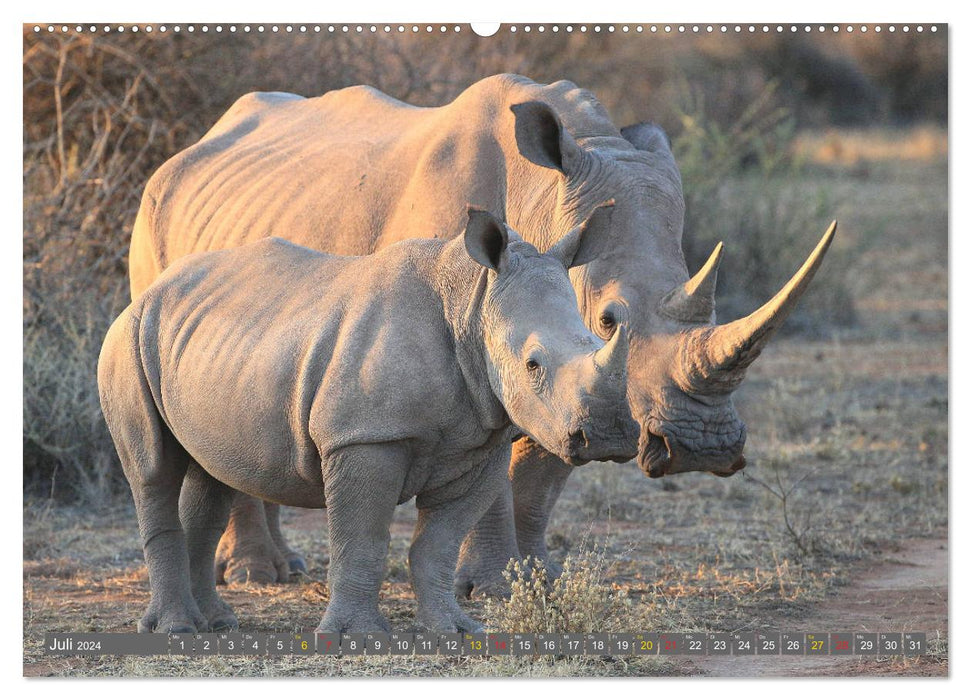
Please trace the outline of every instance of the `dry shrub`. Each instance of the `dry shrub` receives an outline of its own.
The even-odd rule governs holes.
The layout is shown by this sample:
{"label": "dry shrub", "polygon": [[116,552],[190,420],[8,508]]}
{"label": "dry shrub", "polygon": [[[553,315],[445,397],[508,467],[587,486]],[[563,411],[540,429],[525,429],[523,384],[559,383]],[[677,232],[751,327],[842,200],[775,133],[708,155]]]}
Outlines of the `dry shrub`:
{"label": "dry shrub", "polygon": [[147,39],[124,47],[95,36],[25,37],[24,74],[24,480],[27,487],[61,496],[104,502],[118,478],[113,449],[100,413],[95,372],[101,342],[111,320],[127,302],[125,263],[128,237],[146,178],[170,152],[186,143],[189,133],[176,106],[180,82],[173,68],[179,43]]}
{"label": "dry shrub", "polygon": [[546,568],[542,561],[529,557],[524,560],[511,560],[503,574],[510,583],[512,591],[510,599],[488,603],[487,613],[491,628],[499,631],[525,633],[593,633],[627,631],[634,629],[630,602],[624,590],[607,584],[605,553],[597,555],[588,552],[577,556],[569,555],[564,562],[563,573],[554,582],[549,582]]}

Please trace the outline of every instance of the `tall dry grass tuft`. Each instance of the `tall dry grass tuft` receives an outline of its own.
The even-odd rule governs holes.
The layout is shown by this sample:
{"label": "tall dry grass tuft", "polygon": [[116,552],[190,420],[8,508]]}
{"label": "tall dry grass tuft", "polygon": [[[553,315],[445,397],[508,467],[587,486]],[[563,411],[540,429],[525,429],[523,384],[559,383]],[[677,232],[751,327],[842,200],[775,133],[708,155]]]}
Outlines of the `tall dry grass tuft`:
{"label": "tall dry grass tuft", "polygon": [[623,589],[611,587],[607,582],[605,553],[585,553],[568,556],[564,562],[562,574],[554,581],[549,581],[547,571],[542,561],[528,557],[523,561],[511,560],[503,574],[512,587],[510,599],[488,603],[487,614],[491,628],[499,631],[525,633],[588,633],[628,631],[634,629],[630,600]]}

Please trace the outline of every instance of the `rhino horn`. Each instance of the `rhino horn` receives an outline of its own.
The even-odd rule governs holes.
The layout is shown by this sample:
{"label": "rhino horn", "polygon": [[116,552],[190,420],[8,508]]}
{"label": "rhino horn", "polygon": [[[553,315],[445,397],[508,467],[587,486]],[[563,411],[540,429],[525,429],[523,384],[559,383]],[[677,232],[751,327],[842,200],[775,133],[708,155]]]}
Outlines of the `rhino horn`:
{"label": "rhino horn", "polygon": [[601,372],[610,376],[622,376],[626,375],[629,341],[626,326],[620,324],[606,344],[595,353],[593,358],[595,367]]}
{"label": "rhino horn", "polygon": [[711,322],[715,307],[715,292],[718,270],[723,254],[723,244],[719,242],[701,269],[687,282],[675,288],[662,299],[659,306],[661,312],[668,317],[681,322]]}
{"label": "rhino horn", "polygon": [[695,329],[687,332],[682,336],[680,365],[689,388],[699,394],[728,393],[734,390],[743,379],[746,368],[756,359],[772,336],[789,315],[815,275],[834,237],[837,225],[834,221],[801,267],[789,281],[770,301],[748,316],[728,324]]}

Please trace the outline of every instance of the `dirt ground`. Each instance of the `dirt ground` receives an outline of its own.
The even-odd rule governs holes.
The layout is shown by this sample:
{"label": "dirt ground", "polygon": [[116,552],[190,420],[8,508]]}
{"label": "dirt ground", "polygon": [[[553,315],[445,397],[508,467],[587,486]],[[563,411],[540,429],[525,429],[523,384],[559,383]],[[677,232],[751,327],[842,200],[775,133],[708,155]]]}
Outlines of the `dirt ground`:
{"label": "dirt ground", "polygon": [[947,676],[947,665],[939,655],[939,645],[946,642],[948,625],[948,548],[946,539],[919,539],[900,543],[901,549],[854,567],[848,585],[835,596],[828,598],[801,615],[778,619],[778,630],[801,630],[877,632],[888,630],[933,631],[927,642],[936,650],[931,656],[878,659],[873,657],[807,656],[800,657],[774,656],[732,657],[710,656],[687,663],[686,672],[722,677],[848,676],[871,675]]}
{"label": "dirt ground", "polygon": [[[43,634],[58,631],[132,632],[148,601],[147,577],[129,499],[99,508],[71,508],[34,500],[24,506],[24,674],[28,676],[498,676],[615,676],[660,675],[761,676],[923,676],[948,674],[948,434],[947,167],[943,161],[867,165],[865,169],[831,170],[822,165],[809,173],[841,193],[835,212],[841,223],[837,245],[860,251],[850,271],[860,326],[823,340],[788,338],[773,342],[736,395],[737,409],[749,425],[748,468],[729,480],[696,473],[649,481],[632,465],[593,465],[576,471],[558,504],[548,533],[553,558],[595,552],[608,589],[628,602],[628,631],[926,632],[930,652],[919,659],[896,657],[756,658],[404,659],[111,657],[52,658],[42,655]],[[223,595],[234,608],[245,632],[313,630],[327,602],[325,516],[317,512],[286,510],[283,522],[295,546],[309,557],[310,574],[286,585],[228,587]],[[415,603],[408,581],[406,553],[416,512],[408,503],[396,515],[381,608],[397,631],[415,631]],[[493,614],[482,601],[467,603],[470,614],[489,621]]]}

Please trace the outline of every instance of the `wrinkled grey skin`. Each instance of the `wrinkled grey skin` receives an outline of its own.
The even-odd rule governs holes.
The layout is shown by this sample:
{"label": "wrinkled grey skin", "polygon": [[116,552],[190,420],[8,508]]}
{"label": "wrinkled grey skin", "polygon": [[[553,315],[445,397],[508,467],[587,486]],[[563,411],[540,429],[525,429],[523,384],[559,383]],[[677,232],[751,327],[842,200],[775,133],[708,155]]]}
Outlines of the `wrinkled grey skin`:
{"label": "wrinkled grey skin", "polygon": [[[700,333],[716,328],[713,298],[717,259],[700,279],[690,279],[681,248],[684,207],[680,175],[663,131],[646,123],[618,129],[592,94],[566,81],[542,86],[519,76],[498,75],[473,84],[451,103],[439,108],[414,108],[367,87],[346,88],[310,100],[283,93],[250,94],[240,99],[200,142],[170,159],[148,183],[133,234],[130,262],[133,295],[146,287],[171,261],[194,251],[233,246],[272,234],[326,252],[362,255],[404,238],[426,238],[441,230],[460,230],[456,217],[468,201],[500,213],[528,241],[543,251],[560,239],[604,200],[615,200],[609,244],[595,260],[570,272],[584,324],[602,338],[610,338],[621,322],[630,329],[629,399],[642,433],[637,463],[651,477],[698,469],[728,476],[744,465],[745,426],[737,415],[730,395],[744,374],[743,362],[726,378],[701,382],[693,370],[719,364],[694,359],[688,349],[707,350]],[[550,513],[572,467],[525,439],[514,446],[510,471],[511,483],[464,544],[455,586],[461,593],[498,591],[505,586],[501,573],[510,558],[531,555],[549,563],[544,537]],[[273,549],[260,508],[250,503],[231,522],[220,548],[227,579],[275,580],[282,555],[270,562],[260,553]]]}
{"label": "wrinkled grey skin", "polygon": [[582,324],[566,270],[597,256],[611,219],[607,205],[543,255],[484,211],[470,211],[465,235],[450,241],[406,241],[364,258],[334,257],[274,238],[238,248],[187,256],[172,266],[120,315],[109,331],[99,361],[98,380],[104,414],[133,492],[153,596],[138,631],[195,632],[238,627],[232,612],[216,593],[213,560],[235,490],[276,503],[327,510],[330,530],[330,602],[318,629],[333,632],[390,630],[377,608],[395,505],[416,497],[419,517],[409,557],[420,622],[433,631],[482,630],[458,606],[451,584],[461,541],[506,485],[511,441],[521,431],[575,466],[593,459],[630,459],[636,454],[639,428],[626,405],[626,333],[605,344]]}

